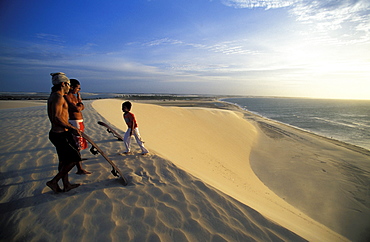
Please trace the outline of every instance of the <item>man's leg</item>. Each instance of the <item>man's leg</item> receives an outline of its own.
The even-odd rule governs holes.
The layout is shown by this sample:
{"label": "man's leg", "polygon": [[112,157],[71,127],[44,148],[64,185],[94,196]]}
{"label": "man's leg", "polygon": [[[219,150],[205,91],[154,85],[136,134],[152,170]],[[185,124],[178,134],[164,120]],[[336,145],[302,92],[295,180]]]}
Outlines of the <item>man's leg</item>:
{"label": "man's leg", "polygon": [[58,184],[58,182],[61,178],[62,179],[64,187],[64,189],[63,191],[68,191],[79,186],[81,184],[70,184],[68,178],[68,173],[76,164],[76,162],[74,162],[62,166],[60,170],[56,176],[50,181],[45,184],[50,187],[53,191],[57,193],[62,191],[60,188]]}
{"label": "man's leg", "polygon": [[91,172],[89,172],[82,168],[82,161],[78,161],[80,162],[77,162],[76,166],[77,168],[77,172],[75,173],[80,175],[83,174],[91,174]]}

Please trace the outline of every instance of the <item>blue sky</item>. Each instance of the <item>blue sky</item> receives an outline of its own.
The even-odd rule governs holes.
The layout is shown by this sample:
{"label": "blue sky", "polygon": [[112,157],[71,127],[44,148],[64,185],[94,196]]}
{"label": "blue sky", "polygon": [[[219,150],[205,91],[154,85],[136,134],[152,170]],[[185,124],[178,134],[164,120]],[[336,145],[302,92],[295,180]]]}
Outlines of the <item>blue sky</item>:
{"label": "blue sky", "polygon": [[39,1],[19,0],[0,0],[0,91],[49,91],[51,86],[50,72],[64,72],[68,77],[80,79],[84,92],[154,93],[247,95],[370,99],[370,1],[366,0],[280,0],[114,0],[108,1],[89,0]]}

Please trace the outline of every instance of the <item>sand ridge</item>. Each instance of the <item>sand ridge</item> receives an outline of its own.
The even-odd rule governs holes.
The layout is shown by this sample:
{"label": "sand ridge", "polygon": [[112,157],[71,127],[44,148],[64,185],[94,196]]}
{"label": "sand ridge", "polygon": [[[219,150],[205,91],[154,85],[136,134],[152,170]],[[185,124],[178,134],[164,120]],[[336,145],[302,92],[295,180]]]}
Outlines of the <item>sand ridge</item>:
{"label": "sand ridge", "polygon": [[58,162],[54,148],[47,138],[50,127],[45,107],[34,107],[0,110],[1,137],[6,137],[6,142],[1,142],[0,215],[1,230],[0,241],[25,241],[55,240],[70,241],[74,240],[85,241],[240,241],[271,241],[275,240],[294,241],[304,241],[303,239],[285,228],[278,225],[249,207],[209,186],[201,180],[180,169],[170,161],[153,153],[148,156],[140,156],[139,147],[133,144],[133,155],[122,155],[123,144],[105,131],[96,121],[107,121],[91,107],[91,102],[86,101],[84,113],[86,132],[109,156],[122,170],[130,181],[129,185],[125,187],[111,174],[109,165],[100,155],[96,156],[85,150],[81,153],[86,160],[82,165],[93,174],[86,176],[74,175],[75,169],[70,173],[71,182],[83,183],[81,186],[66,193],[55,194],[44,185],[56,172]]}

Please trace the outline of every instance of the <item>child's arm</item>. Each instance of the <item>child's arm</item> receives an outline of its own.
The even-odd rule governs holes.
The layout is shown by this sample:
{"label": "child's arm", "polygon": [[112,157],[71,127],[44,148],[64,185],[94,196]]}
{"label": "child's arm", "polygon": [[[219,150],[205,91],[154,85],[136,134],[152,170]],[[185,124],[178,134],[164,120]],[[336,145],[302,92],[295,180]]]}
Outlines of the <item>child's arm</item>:
{"label": "child's arm", "polygon": [[133,135],[134,127],[134,120],[132,120],[131,125],[131,130],[130,135]]}
{"label": "child's arm", "polygon": [[131,124],[130,122],[131,126],[130,129],[131,127],[131,131],[130,135],[132,135],[134,131],[135,125],[135,120],[136,122],[134,114],[130,113],[131,115]]}

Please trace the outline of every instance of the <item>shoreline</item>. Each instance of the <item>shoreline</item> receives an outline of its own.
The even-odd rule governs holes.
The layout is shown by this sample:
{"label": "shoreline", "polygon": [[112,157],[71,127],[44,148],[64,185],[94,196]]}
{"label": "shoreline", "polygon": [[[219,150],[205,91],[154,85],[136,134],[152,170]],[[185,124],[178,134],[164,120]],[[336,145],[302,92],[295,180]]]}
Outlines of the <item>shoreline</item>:
{"label": "shoreline", "polygon": [[[247,116],[254,116],[274,122],[280,125],[286,126],[318,137],[326,139],[330,142],[336,143],[339,146],[343,147],[348,148],[352,146],[352,150],[368,155],[370,155],[370,149],[363,147],[357,145],[320,134],[292,125],[269,118],[247,109],[243,108],[237,104],[221,100],[229,98],[230,97],[225,97],[221,98],[217,98],[213,100],[209,100],[209,98],[205,98],[205,100],[188,101],[180,100],[165,101],[161,100],[129,100],[133,102],[153,104],[163,106],[191,107],[216,108],[230,110],[243,111],[247,113]],[[0,100],[0,110],[3,109],[20,108],[42,106],[46,105],[47,100],[24,100],[20,99],[18,100]],[[92,101],[103,100],[105,99],[92,99],[88,101]],[[123,100],[127,99],[116,98],[112,98],[114,99]],[[226,105],[221,105],[220,103],[228,104]]]}
{"label": "shoreline", "polygon": [[276,123],[290,127],[301,131],[315,135],[319,137],[325,138],[331,141],[337,142],[339,146],[341,146],[340,143],[342,143],[345,145],[350,145],[355,147],[353,148],[359,151],[362,150],[365,152],[370,152],[370,149],[351,143],[330,137],[323,134],[316,133],[316,132],[301,128],[297,126],[292,125],[287,123],[282,122],[278,120],[272,119],[262,115],[256,112],[254,112],[242,107],[239,105],[235,103],[229,102],[222,100],[223,99],[228,99],[226,98],[223,98],[219,99],[218,100],[218,101],[227,103],[231,105],[234,105],[242,110],[246,111],[252,114],[265,119],[276,122]]}
{"label": "shoreline", "polygon": [[246,114],[246,119],[251,118],[252,121],[254,116],[259,118],[263,120],[267,120],[274,123],[304,132],[305,133],[321,138],[325,139],[329,142],[333,142],[339,146],[351,149],[351,150],[356,151],[362,153],[366,155],[370,155],[370,150],[366,148],[350,143],[336,139],[307,130],[296,126],[281,122],[277,120],[271,119],[267,117],[241,107],[237,104],[221,100],[222,99],[199,101],[165,101],[167,102],[160,101],[144,100],[146,101],[140,100],[134,100],[133,102],[154,104],[156,105],[165,106],[188,107],[195,107],[216,108],[230,110],[245,112]]}

